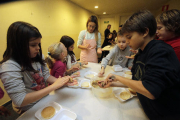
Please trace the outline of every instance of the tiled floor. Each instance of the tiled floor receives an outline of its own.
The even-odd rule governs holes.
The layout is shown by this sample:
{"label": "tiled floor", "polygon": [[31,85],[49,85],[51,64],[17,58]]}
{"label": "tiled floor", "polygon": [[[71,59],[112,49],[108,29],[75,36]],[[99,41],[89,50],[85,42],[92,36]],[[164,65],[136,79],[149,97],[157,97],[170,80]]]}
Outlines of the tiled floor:
{"label": "tiled floor", "polygon": [[15,120],[20,116],[13,110],[11,102],[9,102],[4,106],[11,112],[11,116],[3,117],[5,116],[0,116],[0,120]]}

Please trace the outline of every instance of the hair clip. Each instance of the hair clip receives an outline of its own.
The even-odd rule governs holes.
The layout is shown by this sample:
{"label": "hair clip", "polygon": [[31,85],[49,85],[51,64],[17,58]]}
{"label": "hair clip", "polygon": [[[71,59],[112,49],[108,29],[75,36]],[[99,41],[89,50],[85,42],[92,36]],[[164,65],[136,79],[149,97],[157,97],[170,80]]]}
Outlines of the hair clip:
{"label": "hair clip", "polygon": [[48,55],[51,55],[50,51],[49,53],[48,51]]}

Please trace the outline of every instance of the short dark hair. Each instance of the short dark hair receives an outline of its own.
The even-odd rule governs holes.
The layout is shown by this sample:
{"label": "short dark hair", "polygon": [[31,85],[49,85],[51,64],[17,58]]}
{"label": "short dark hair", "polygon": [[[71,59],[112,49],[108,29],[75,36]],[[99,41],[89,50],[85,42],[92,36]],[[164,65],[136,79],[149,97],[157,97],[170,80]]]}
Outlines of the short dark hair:
{"label": "short dark hair", "polygon": [[152,37],[155,35],[157,27],[157,24],[155,19],[151,12],[147,10],[141,10],[143,11],[139,11],[135,13],[131,16],[129,18],[123,25],[122,29],[121,30],[122,34],[129,32],[137,32],[141,34],[144,34],[148,28],[149,30],[149,36]]}
{"label": "short dark hair", "polygon": [[158,15],[156,19],[157,23],[159,23],[163,24],[168,31],[175,32],[173,33],[177,36],[180,36],[180,10],[174,9],[170,10],[164,12],[159,15]]}
{"label": "short dark hair", "polygon": [[108,24],[107,27],[112,25],[110,24]]}
{"label": "short dark hair", "polygon": [[61,37],[60,42],[64,44],[64,45],[67,49],[69,55],[71,55],[75,53],[73,51],[69,51],[68,48],[75,43],[73,39],[70,37],[66,35],[65,35]]}
{"label": "short dark hair", "polygon": [[122,27],[124,25],[119,25],[119,27]]}
{"label": "short dark hair", "polygon": [[42,55],[41,44],[39,44],[40,50],[39,48],[39,53],[35,58],[31,58],[30,55],[29,42],[33,37],[33,40],[40,38],[42,38],[41,34],[37,28],[30,24],[25,22],[19,21],[17,22],[12,23],[8,29],[7,36],[7,46],[5,51],[3,55],[3,59],[0,63],[1,65],[4,61],[5,62],[11,58],[17,62],[22,68],[22,71],[26,70],[31,71],[37,72],[32,66],[32,61],[39,62],[43,65],[45,65],[44,62],[44,60],[42,60]]}

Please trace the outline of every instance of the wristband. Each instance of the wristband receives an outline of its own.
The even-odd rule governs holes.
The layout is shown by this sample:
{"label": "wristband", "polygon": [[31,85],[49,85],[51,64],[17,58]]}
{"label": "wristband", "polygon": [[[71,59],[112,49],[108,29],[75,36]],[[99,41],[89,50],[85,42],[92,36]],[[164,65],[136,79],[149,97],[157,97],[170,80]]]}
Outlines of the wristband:
{"label": "wristband", "polygon": [[79,63],[81,67],[81,62],[79,62]]}

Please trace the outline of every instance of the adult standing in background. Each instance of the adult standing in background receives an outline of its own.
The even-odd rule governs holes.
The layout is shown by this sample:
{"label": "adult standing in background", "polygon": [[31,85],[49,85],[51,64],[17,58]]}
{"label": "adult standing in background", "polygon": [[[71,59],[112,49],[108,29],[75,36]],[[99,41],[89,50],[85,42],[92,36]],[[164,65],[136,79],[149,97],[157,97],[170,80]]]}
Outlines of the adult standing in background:
{"label": "adult standing in background", "polygon": [[111,24],[108,24],[106,30],[104,32],[104,36],[105,34],[104,38],[107,38],[109,33],[110,33]]}
{"label": "adult standing in background", "polygon": [[[86,25],[87,29],[88,30],[82,30],[79,35],[77,44],[78,48],[82,49],[81,50],[80,57],[80,61],[84,61],[98,63],[98,58],[97,53],[100,54],[102,53],[101,46],[101,36],[99,32],[98,31],[98,21],[97,17],[92,15],[93,16],[90,16],[88,20]],[[97,51],[96,53],[96,49],[97,47]]]}

